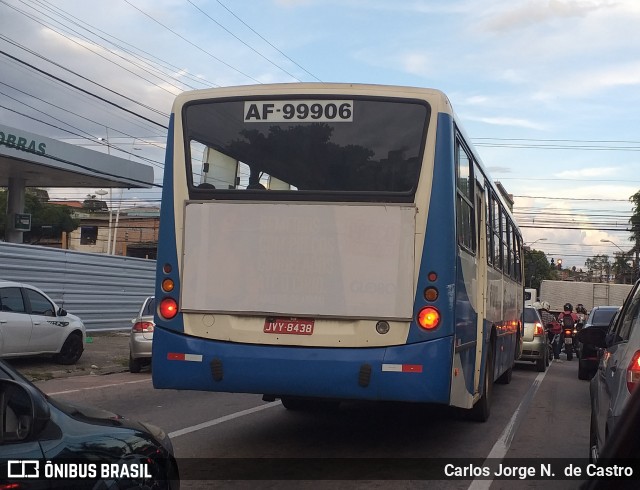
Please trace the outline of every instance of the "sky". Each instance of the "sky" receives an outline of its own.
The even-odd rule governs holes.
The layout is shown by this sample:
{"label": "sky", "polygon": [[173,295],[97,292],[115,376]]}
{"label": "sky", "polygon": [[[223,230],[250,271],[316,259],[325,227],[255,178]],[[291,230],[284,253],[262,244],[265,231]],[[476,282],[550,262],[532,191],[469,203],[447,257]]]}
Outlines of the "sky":
{"label": "sky", "polygon": [[[156,183],[161,185],[166,127],[173,99],[180,91],[209,87],[281,82],[340,82],[386,84],[436,88],[445,91],[490,174],[514,196],[514,213],[521,227],[525,243],[570,267],[583,268],[587,257],[630,250],[628,221],[633,208],[628,198],[640,190],[640,3],[635,0],[191,0],[0,0],[0,121],[6,125],[154,166]],[[159,202],[160,188],[124,192],[123,205]],[[54,199],[82,199],[98,189],[60,189],[49,192]]]}

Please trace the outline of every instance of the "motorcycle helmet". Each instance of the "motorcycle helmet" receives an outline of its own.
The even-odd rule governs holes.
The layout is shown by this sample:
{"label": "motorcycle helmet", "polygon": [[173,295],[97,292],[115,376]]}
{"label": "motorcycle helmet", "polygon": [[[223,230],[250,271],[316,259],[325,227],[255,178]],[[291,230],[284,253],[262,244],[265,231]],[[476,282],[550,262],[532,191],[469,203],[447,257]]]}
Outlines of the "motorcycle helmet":
{"label": "motorcycle helmet", "polygon": [[570,303],[566,303],[563,308],[564,311],[572,312],[573,311],[573,307]]}
{"label": "motorcycle helmet", "polygon": [[576,307],[576,311],[577,313],[581,313],[586,314],[586,310],[582,304],[578,304]]}

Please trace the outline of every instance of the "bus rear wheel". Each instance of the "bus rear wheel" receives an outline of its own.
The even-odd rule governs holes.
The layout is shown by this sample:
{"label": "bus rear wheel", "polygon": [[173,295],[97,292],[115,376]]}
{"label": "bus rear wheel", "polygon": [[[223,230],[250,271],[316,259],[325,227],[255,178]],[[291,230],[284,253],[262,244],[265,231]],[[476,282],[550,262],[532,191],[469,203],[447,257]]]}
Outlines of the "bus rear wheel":
{"label": "bus rear wheel", "polygon": [[472,408],[468,410],[467,415],[468,419],[479,422],[486,422],[490,415],[490,409],[492,396],[493,382],[493,356],[492,349],[490,346],[487,355],[483,384],[483,394],[481,397]]}

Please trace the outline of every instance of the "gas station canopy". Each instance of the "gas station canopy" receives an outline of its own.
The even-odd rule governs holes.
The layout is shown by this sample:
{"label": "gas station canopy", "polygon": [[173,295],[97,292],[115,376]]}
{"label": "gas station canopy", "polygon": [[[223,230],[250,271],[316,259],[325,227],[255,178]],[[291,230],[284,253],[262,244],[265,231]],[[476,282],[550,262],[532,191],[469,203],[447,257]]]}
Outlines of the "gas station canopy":
{"label": "gas station canopy", "polygon": [[60,187],[99,188],[103,187],[120,188],[148,188],[153,185],[154,173],[151,166],[94,151],[0,124],[0,187],[8,187],[11,180],[21,181],[25,187]]}

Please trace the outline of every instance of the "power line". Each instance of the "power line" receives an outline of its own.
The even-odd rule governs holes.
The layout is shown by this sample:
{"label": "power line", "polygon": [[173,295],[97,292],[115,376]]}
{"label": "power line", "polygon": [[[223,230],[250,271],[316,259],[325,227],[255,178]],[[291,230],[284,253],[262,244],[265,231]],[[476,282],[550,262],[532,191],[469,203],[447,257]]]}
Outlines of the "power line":
{"label": "power line", "polygon": [[219,62],[231,69],[244,76],[258,83],[263,83],[258,80],[236,68],[228,63],[222,60],[211,53],[192,42],[183,36],[162,23],[141,9],[137,7],[127,0],[122,0],[126,3],[147,17],[192,46]]}
{"label": "power line", "polygon": [[162,128],[166,130],[169,128],[161,124],[126,108],[120,105],[110,101],[100,96],[75,85],[60,78],[52,74],[38,68],[34,66],[1,50],[0,53],[5,56],[34,70],[64,84],[72,87],[77,90],[126,112]]}
{"label": "power line", "polygon": [[250,26],[224,4],[218,0],[215,1],[219,4],[238,20],[255,34],[277,51],[287,59],[304,71],[313,78],[319,82],[323,81],[311,73],[288,56],[265,38]]}
{"label": "power line", "polygon": [[512,141],[521,141],[544,142],[562,142],[585,143],[593,143],[622,144],[636,144],[640,145],[640,141],[630,140],[589,140],[567,139],[545,139],[523,138],[511,138],[489,137],[476,137],[474,138],[470,138],[474,141],[479,140]]}
{"label": "power line", "polygon": [[[131,74],[173,95],[176,95],[164,87],[145,78],[139,74],[134,72],[122,65],[108,58],[88,47],[80,43],[68,35],[62,32],[48,23],[38,19],[32,15],[25,12],[13,6],[9,6],[33,21],[47,28],[71,42],[101,58],[108,62],[117,66]],[[98,44],[72,28],[65,26],[60,22],[42,11],[30,6],[28,7],[35,10],[45,17],[62,26],[66,29],[87,42],[95,46],[104,49],[114,56],[124,61],[133,65],[152,76],[163,80],[156,74],[152,73],[146,68],[133,62],[105,47]],[[165,79],[164,81],[178,90],[182,92],[183,88],[175,85]],[[0,2],[7,4],[4,0],[0,0]],[[23,3],[25,0],[18,0]]]}
{"label": "power line", "polygon": [[[153,68],[154,65],[161,67],[154,70],[169,78],[184,84],[190,88],[195,89],[195,87],[183,82],[176,77],[164,72],[163,69],[179,72],[186,78],[190,80],[205,86],[217,85],[203,78],[198,78],[187,71],[160,58],[100,29],[97,27],[80,19],[72,14],[44,0],[34,0],[41,4],[46,4],[50,10],[55,10],[64,14],[57,14],[66,20],[84,29],[98,38],[103,40],[121,50],[128,53],[135,58]],[[116,43],[96,33],[101,33],[118,42]],[[138,52],[143,54],[144,56],[139,55]]]}
{"label": "power line", "polygon": [[[593,198],[578,198],[560,197],[538,196],[515,195],[512,197],[521,198],[526,198],[546,200],[552,200],[575,201],[601,201],[624,202],[629,202],[629,199],[615,199]],[[530,178],[526,180],[531,180]]]}
{"label": "power line", "polygon": [[[4,39],[7,42],[39,58],[52,64],[57,67],[107,91],[124,99],[167,118],[170,116],[165,113],[134,99],[109,88],[90,79],[46,57],[0,34],[0,38]],[[62,80],[21,60],[3,52],[2,53],[26,65],[60,81]],[[84,91],[84,90],[69,83],[69,82],[64,81],[62,82],[71,85],[76,89]],[[93,96],[97,97],[96,95],[91,93]],[[157,125],[154,121],[150,121]]]}
{"label": "power line", "polygon": [[[603,179],[599,178],[596,180],[591,179],[569,178],[555,178],[554,176],[553,181],[555,181],[589,182],[595,183],[608,182],[640,183],[640,180],[618,179]],[[494,180],[500,181],[503,180],[515,180],[538,181],[544,181],[549,182],[550,178],[518,177],[503,177]]]}
{"label": "power line", "polygon": [[187,0],[190,4],[209,19],[228,33],[247,47],[271,64],[299,82],[301,82],[301,80],[271,60],[251,46],[246,42],[237,36],[227,28],[219,22],[212,17],[198,6],[191,1],[192,0]]}

